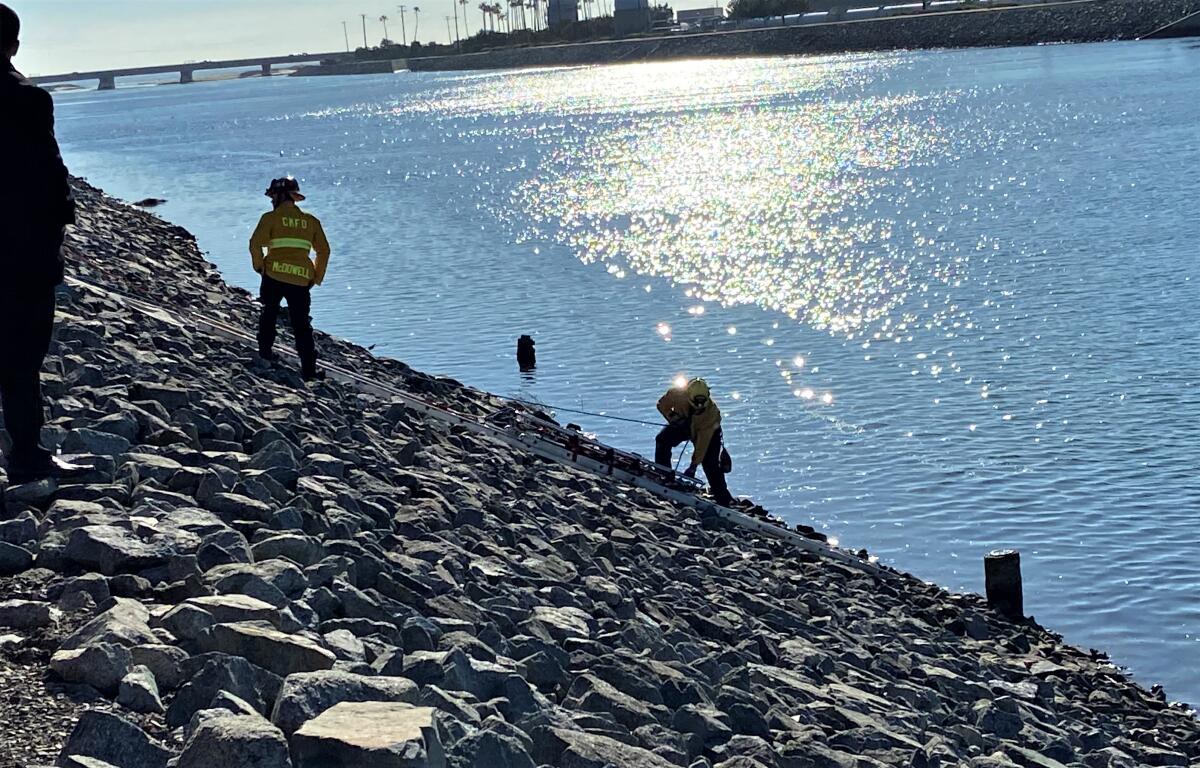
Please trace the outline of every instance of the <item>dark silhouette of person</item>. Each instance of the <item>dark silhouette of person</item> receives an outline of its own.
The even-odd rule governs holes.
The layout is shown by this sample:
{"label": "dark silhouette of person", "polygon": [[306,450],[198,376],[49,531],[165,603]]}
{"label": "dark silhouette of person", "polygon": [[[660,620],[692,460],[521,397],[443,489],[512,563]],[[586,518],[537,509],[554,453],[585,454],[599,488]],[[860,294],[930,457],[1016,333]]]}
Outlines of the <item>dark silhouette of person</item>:
{"label": "dark silhouette of person", "polygon": [[61,461],[39,443],[45,414],[39,374],[52,337],[55,312],[55,287],[63,281],[64,271],[62,252],[65,226],[75,222],[75,206],[67,170],[61,158],[54,131],[54,118],[52,97],[15,70],[12,61],[19,48],[20,19],[10,7],[0,3],[0,251],[0,404],[11,446],[7,456],[7,474],[13,483],[61,474],[77,469]]}
{"label": "dark silhouette of person", "polygon": [[521,335],[517,342],[517,351],[516,355],[520,371],[523,372],[530,372],[536,369],[537,364],[536,359],[535,342],[529,335]]}

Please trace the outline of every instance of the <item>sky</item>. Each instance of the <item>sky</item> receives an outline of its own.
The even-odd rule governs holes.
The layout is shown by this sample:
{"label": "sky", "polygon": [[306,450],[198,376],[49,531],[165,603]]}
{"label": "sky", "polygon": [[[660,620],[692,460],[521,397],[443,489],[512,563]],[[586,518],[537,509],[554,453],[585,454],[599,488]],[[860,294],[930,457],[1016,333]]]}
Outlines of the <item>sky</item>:
{"label": "sky", "polygon": [[[22,18],[22,47],[14,64],[29,76],[81,71],[296,53],[323,53],[345,50],[347,35],[352,48],[363,45],[363,13],[366,17],[366,39],[374,46],[384,35],[379,17],[387,14],[389,38],[400,40],[400,14],[396,3],[379,0],[5,0]],[[413,4],[422,9],[416,32],[419,41],[447,42],[446,16],[451,16],[451,31],[455,6],[452,0],[408,0],[404,28],[411,41],[414,29]],[[469,33],[477,32],[481,23],[478,0],[468,0],[465,20]],[[714,0],[675,0],[675,9],[717,5]],[[457,6],[460,26],[464,23],[462,6]]]}

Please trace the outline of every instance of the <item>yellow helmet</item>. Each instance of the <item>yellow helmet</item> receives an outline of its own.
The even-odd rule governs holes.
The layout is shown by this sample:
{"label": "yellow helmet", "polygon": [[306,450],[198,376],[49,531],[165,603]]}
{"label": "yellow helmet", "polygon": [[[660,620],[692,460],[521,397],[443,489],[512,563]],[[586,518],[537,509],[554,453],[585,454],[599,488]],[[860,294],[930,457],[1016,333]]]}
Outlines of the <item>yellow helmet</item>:
{"label": "yellow helmet", "polygon": [[689,401],[692,405],[698,408],[702,408],[706,406],[710,399],[710,389],[706,381],[702,378],[696,378],[687,383],[686,390]]}

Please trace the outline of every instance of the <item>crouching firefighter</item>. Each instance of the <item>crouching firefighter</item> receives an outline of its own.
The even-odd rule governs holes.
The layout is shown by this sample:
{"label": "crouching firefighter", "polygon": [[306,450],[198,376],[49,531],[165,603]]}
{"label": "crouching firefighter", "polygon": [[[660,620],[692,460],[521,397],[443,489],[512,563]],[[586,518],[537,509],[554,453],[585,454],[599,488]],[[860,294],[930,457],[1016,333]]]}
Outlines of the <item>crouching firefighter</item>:
{"label": "crouching firefighter", "polygon": [[[295,178],[287,177],[273,180],[265,194],[272,199],[273,210],[262,216],[250,240],[250,250],[254,269],[262,276],[260,299],[262,307],[258,332],[259,355],[266,360],[276,359],[272,349],[276,336],[276,323],[281,302],[286,299],[301,366],[302,377],[307,381],[325,377],[318,369],[310,313],[311,303],[310,288],[323,282],[331,249],[317,217],[298,209],[296,203],[305,199]],[[309,258],[312,251],[316,253],[315,263]]]}
{"label": "crouching firefighter", "polygon": [[684,474],[694,478],[697,466],[702,466],[714,497],[718,504],[728,506],[732,501],[725,477],[730,462],[723,449],[720,411],[712,400],[708,384],[700,378],[689,381],[684,387],[673,387],[657,402],[657,409],[669,422],[656,437],[655,462],[670,468],[672,449],[690,439],[693,445],[692,460]]}

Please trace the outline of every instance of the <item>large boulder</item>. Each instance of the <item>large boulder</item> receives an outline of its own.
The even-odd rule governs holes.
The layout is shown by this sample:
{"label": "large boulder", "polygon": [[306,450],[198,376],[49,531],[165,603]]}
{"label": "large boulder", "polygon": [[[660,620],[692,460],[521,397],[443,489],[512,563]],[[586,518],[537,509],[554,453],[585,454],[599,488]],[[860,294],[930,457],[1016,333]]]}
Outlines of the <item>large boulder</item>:
{"label": "large boulder", "polygon": [[35,559],[32,552],[20,546],[0,541],[0,576],[12,575],[25,572],[32,567]]}
{"label": "large boulder", "polygon": [[116,696],[122,680],[129,671],[131,664],[131,655],[128,649],[119,645],[101,642],[70,650],[60,650],[53,654],[50,661],[51,672],[64,682],[88,685],[109,696]]}
{"label": "large boulder", "polygon": [[149,612],[142,604],[135,600],[117,597],[113,599],[113,606],[86,624],[71,635],[60,645],[61,649],[70,650],[100,642],[107,642],[125,646],[152,644],[160,642],[148,626]]}
{"label": "large boulder", "polygon": [[155,644],[149,644],[131,647],[132,664],[147,667],[153,675],[157,685],[166,690],[173,690],[183,683],[181,667],[183,663],[188,657],[187,652],[173,645]]}
{"label": "large boulder", "polygon": [[48,603],[38,601],[20,600],[2,600],[0,604],[0,627],[5,627],[21,630],[28,630],[40,628],[47,626],[53,622],[55,612]]}
{"label": "large boulder", "polygon": [[445,768],[446,762],[433,708],[417,707],[401,703],[367,702],[354,703],[346,702],[337,705],[307,723],[291,737],[291,746],[296,768]]}
{"label": "large boulder", "polygon": [[157,714],[165,712],[160,696],[158,686],[153,674],[146,666],[134,666],[124,677],[120,682],[117,698],[117,702],[131,711],[148,714]]}
{"label": "large boulder", "polygon": [[298,672],[314,671],[332,668],[336,660],[335,655],[307,637],[280,632],[267,622],[236,622],[225,624],[217,624],[197,638],[197,644],[204,650],[242,657],[254,664],[281,676],[285,676]]}
{"label": "large boulder", "polygon": [[637,766],[641,768],[670,768],[672,764],[663,758],[645,749],[627,744],[602,735],[560,728],[546,728],[536,733],[537,756],[544,762],[563,768],[607,768],[611,766]]}
{"label": "large boulder", "polygon": [[249,768],[292,768],[287,742],[281,731],[261,717],[210,710],[188,738],[175,768],[231,768],[235,766]]}
{"label": "large boulder", "polygon": [[170,752],[154,741],[138,726],[114,714],[98,710],[88,710],[83,712],[60,754],[60,763],[73,755],[86,756],[110,763],[121,768],[165,768]]}
{"label": "large boulder", "polygon": [[345,702],[381,702],[419,704],[419,692],[416,684],[406,678],[396,677],[374,677],[333,670],[292,674],[286,678],[271,716],[271,721],[289,736],[306,722],[315,718],[333,706]]}
{"label": "large boulder", "polygon": [[[172,728],[185,726],[197,711],[208,708],[218,693],[225,691],[251,704],[259,713],[264,715],[270,712],[282,682],[279,677],[263,669],[256,667],[244,658],[214,653],[188,659],[181,674],[190,678],[178,691],[168,708],[167,723]],[[189,672],[186,666],[196,670],[199,664],[198,671]]]}

